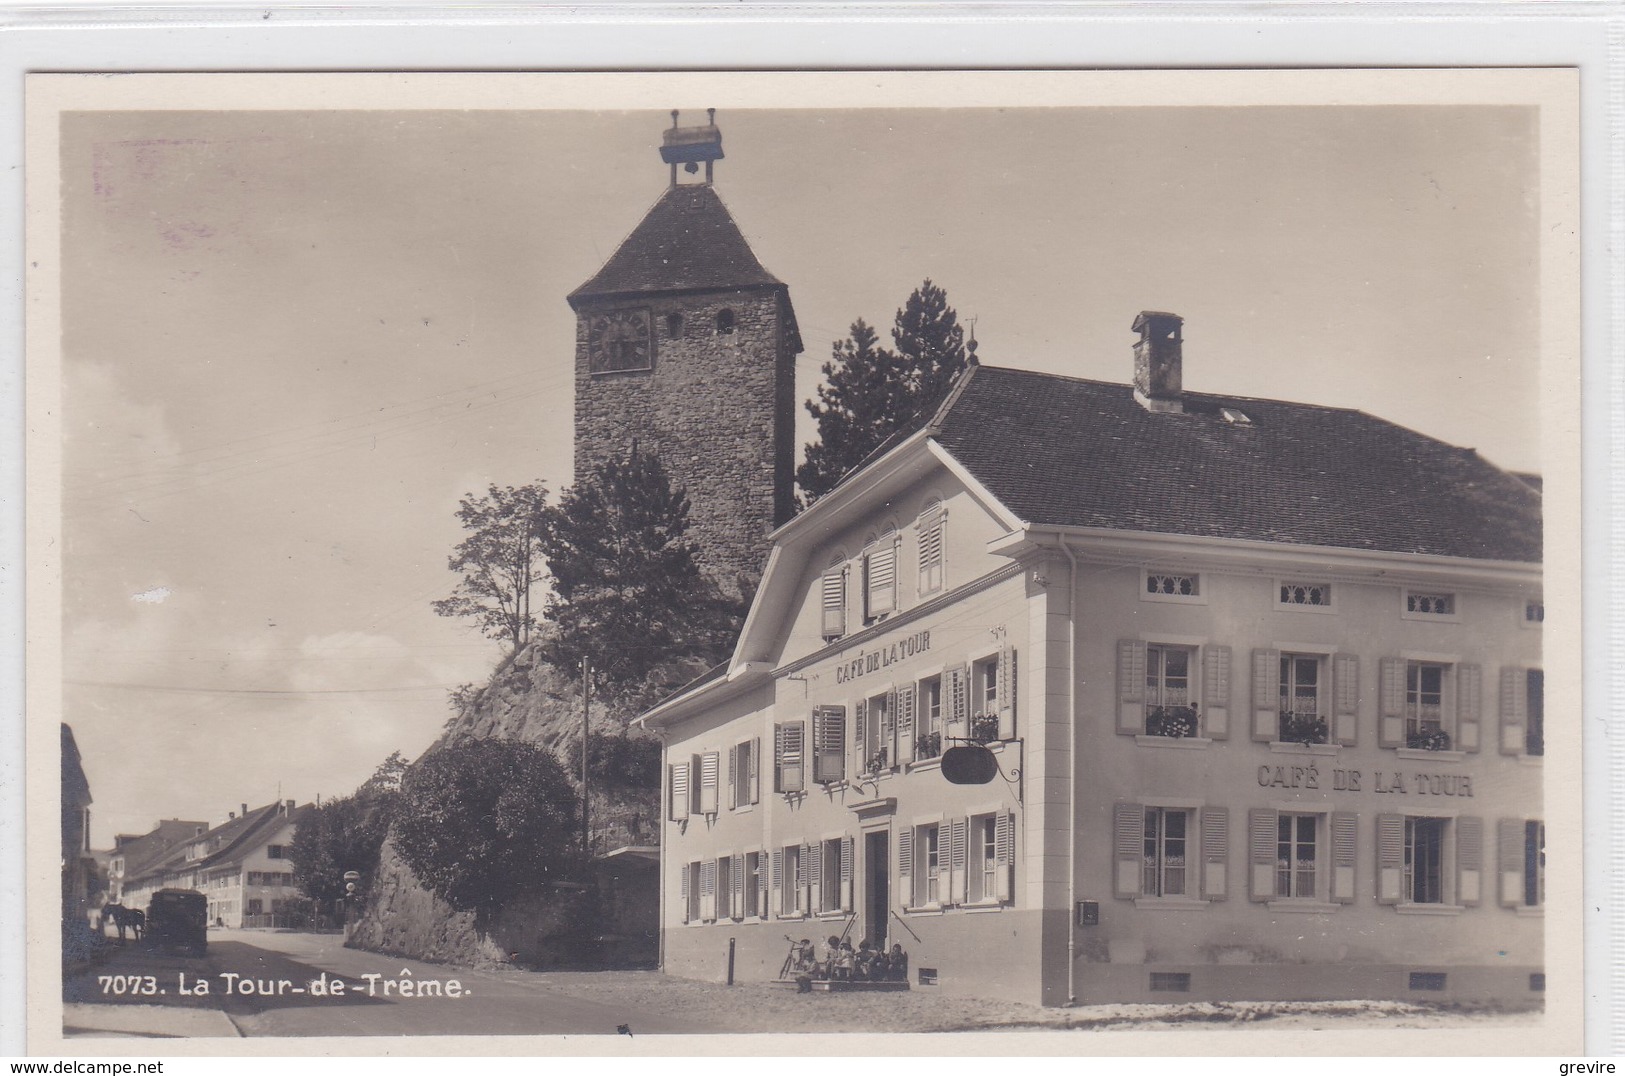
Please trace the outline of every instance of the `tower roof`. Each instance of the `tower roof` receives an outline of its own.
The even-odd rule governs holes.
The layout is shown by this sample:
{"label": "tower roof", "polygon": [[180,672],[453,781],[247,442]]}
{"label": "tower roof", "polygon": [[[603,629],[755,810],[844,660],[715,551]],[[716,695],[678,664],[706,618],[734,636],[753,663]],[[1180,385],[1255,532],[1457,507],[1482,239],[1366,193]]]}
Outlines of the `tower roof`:
{"label": "tower roof", "polygon": [[568,296],[573,306],[583,299],[654,292],[708,290],[758,286],[784,287],[782,283],[762,267],[712,186],[694,184],[669,187],[597,273]]}

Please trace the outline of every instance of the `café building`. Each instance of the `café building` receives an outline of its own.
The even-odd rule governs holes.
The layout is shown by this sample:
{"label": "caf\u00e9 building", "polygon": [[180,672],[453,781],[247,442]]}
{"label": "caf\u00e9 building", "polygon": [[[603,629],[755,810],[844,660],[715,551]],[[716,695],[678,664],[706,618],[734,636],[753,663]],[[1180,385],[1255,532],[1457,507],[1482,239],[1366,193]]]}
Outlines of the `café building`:
{"label": "caf\u00e9 building", "polygon": [[[1428,998],[1526,1000],[1543,988],[1541,511],[1538,479],[1504,472],[1477,455],[1355,410],[1182,391],[1182,320],[1147,311],[1136,318],[1132,385],[970,364],[935,414],[774,533],[765,575],[731,660],[638,719],[665,743],[661,894],[663,968],[695,978],[769,980],[780,975],[790,940],[842,936],[907,950],[912,988],[1052,1004],[1194,999]],[[944,752],[967,744],[991,772],[985,784],[953,784],[944,773]]]}

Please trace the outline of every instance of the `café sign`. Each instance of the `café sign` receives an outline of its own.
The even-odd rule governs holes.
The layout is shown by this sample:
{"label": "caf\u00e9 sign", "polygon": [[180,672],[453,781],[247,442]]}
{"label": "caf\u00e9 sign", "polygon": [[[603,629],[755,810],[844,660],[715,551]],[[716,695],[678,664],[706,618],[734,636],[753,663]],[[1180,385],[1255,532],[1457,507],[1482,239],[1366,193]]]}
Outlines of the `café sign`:
{"label": "caf\u00e9 sign", "polygon": [[836,666],[835,675],[837,684],[843,684],[929,650],[930,646],[930,630],[924,630],[873,650],[860,649],[855,657]]}
{"label": "caf\u00e9 sign", "polygon": [[1368,781],[1363,770],[1333,769],[1326,775],[1313,764],[1303,765],[1261,765],[1256,769],[1259,787],[1319,790],[1326,788],[1337,791],[1372,792],[1379,794],[1434,795],[1473,798],[1472,777],[1467,775],[1373,770]]}

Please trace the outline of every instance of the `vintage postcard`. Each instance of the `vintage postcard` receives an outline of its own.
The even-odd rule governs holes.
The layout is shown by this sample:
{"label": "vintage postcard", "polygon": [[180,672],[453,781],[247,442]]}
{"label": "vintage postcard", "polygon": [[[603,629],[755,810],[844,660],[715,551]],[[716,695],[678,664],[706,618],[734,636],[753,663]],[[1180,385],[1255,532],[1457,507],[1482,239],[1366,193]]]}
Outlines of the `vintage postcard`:
{"label": "vintage postcard", "polygon": [[551,1053],[774,1053],[796,1034],[832,1053],[1293,1053],[1312,1029],[1318,1053],[1558,1054],[1580,1046],[1578,77],[1567,69],[1418,71],[530,75],[35,75],[28,77],[30,1048],[95,1053]]}

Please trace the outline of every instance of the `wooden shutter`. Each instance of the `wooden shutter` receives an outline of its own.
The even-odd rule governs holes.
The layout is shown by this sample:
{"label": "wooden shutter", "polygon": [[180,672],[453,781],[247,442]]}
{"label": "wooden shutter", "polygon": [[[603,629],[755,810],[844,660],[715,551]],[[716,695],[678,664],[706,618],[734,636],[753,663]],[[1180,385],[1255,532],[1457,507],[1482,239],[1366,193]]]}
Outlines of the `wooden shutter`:
{"label": "wooden shutter", "polygon": [[757,737],[750,740],[749,769],[747,784],[750,804],[757,804],[760,800],[760,776],[761,738]]}
{"label": "wooden shutter", "polygon": [[822,841],[814,841],[802,847],[801,860],[804,868],[809,898],[808,911],[815,915],[823,910],[823,886]]}
{"label": "wooden shutter", "polygon": [[1508,755],[1522,755],[1527,749],[1527,671],[1519,667],[1503,667],[1501,671],[1500,688],[1500,753]]}
{"label": "wooden shutter", "polygon": [[690,815],[689,763],[674,763],[669,766],[670,774],[670,792],[669,819],[673,821],[683,821]]}
{"label": "wooden shutter", "polygon": [[728,791],[728,805],[731,810],[738,806],[739,768],[738,745],[731,745],[728,752],[728,775],[727,779]]}
{"label": "wooden shutter", "polygon": [[690,877],[693,865],[684,863],[680,868],[680,877],[679,895],[682,914],[682,921],[686,923],[690,921],[690,903],[689,899]]}
{"label": "wooden shutter", "polygon": [[701,878],[701,904],[700,911],[702,920],[714,920],[716,916],[715,886],[716,882],[716,861],[708,860],[701,864],[700,872]]}
{"label": "wooden shutter", "polygon": [[742,853],[734,855],[730,873],[733,881],[733,894],[731,911],[734,918],[743,918],[745,913],[744,893],[746,880],[745,873],[745,857]]}
{"label": "wooden shutter", "polygon": [[841,906],[843,911],[851,911],[853,904],[853,881],[854,839],[849,836],[841,839],[840,850],[841,857],[840,862]]}
{"label": "wooden shutter", "polygon": [[805,789],[805,725],[802,721],[775,725],[775,791],[783,793],[800,792]]}
{"label": "wooden shutter", "polygon": [[1118,706],[1116,730],[1119,734],[1133,735],[1143,733],[1145,729],[1144,703],[1146,682],[1146,644],[1141,640],[1123,639],[1118,644],[1117,684]]}
{"label": "wooden shutter", "polygon": [[1476,906],[1481,902],[1483,883],[1483,822],[1479,817],[1466,816],[1455,819],[1456,839],[1456,903],[1465,906]]}
{"label": "wooden shutter", "polygon": [[1253,654],[1252,686],[1253,690],[1253,715],[1250,738],[1258,742],[1271,742],[1279,739],[1280,723],[1280,651],[1272,649],[1254,649]]}
{"label": "wooden shutter", "polygon": [[1359,657],[1352,654],[1337,654],[1333,661],[1334,716],[1332,734],[1333,741],[1344,746],[1353,746],[1357,743],[1359,702]]}
{"label": "wooden shutter", "polygon": [[858,700],[854,705],[854,732],[852,752],[853,762],[850,770],[855,776],[869,772],[867,748],[868,739],[867,737],[869,708],[867,700]]}
{"label": "wooden shutter", "polygon": [[1389,657],[1381,659],[1380,670],[1380,695],[1379,746],[1384,747],[1402,747],[1406,744],[1404,716],[1406,693],[1406,661],[1401,658]]}
{"label": "wooden shutter", "polygon": [[969,830],[968,819],[956,818],[951,821],[950,870],[950,879],[949,898],[943,903],[963,904],[968,898],[968,840]]}
{"label": "wooden shutter", "polygon": [[1250,809],[1248,820],[1249,829],[1250,899],[1256,903],[1276,899],[1276,877],[1278,846],[1278,812],[1273,809]]}
{"label": "wooden shutter", "polygon": [[1405,828],[1404,815],[1384,813],[1377,816],[1376,825],[1377,901],[1383,904],[1397,904],[1403,902],[1403,879]]}
{"label": "wooden shutter", "polygon": [[827,706],[817,708],[813,715],[813,780],[819,783],[833,783],[843,779],[846,748],[845,722],[845,708],[841,706]]}
{"label": "wooden shutter", "polygon": [[1202,874],[1200,882],[1202,898],[1210,900],[1224,900],[1227,895],[1228,823],[1228,809],[1221,807],[1203,807],[1201,811]]}
{"label": "wooden shutter", "polygon": [[1462,751],[1475,752],[1479,750],[1481,741],[1480,735],[1482,702],[1482,670],[1478,664],[1463,664],[1457,667],[1456,698],[1457,709],[1456,722],[1456,747]]}
{"label": "wooden shutter", "polygon": [[1203,702],[1201,722],[1207,737],[1217,740],[1227,739],[1232,657],[1230,646],[1212,645],[1204,648],[1202,652],[1203,668]]}
{"label": "wooden shutter", "polygon": [[931,593],[941,588],[943,581],[943,539],[945,511],[939,502],[921,514],[917,523],[919,566],[919,593],[924,594]]}
{"label": "wooden shutter", "polygon": [[913,686],[906,686],[897,690],[897,763],[902,764],[913,762],[915,753],[915,733],[917,688]]}
{"label": "wooden shutter", "polygon": [[825,572],[822,578],[822,634],[829,639],[844,635],[846,630],[846,569],[844,565]]}
{"label": "wooden shutter", "polygon": [[995,818],[995,897],[1002,902],[1011,902],[1014,883],[1014,814],[1008,811],[1001,811]]}
{"label": "wooden shutter", "polygon": [[720,756],[719,752],[710,752],[701,756],[699,792],[699,813],[709,815],[718,813]]}
{"label": "wooden shutter", "polygon": [[[965,736],[968,725],[968,689],[969,669],[968,664],[947,669],[944,674],[944,689],[947,695],[946,715],[949,732],[944,738],[954,735]],[[944,743],[943,748],[947,748],[950,744]]]}
{"label": "wooden shutter", "polygon": [[1354,902],[1357,855],[1357,813],[1340,811],[1332,814],[1330,824],[1330,836],[1332,857],[1332,874],[1330,895],[1333,902],[1350,903]]}
{"label": "wooden shutter", "polygon": [[897,720],[899,701],[899,689],[894,686],[887,693],[885,710],[881,717],[881,726],[879,730],[880,746],[886,757],[887,767],[896,767],[901,760],[898,743]]}
{"label": "wooden shutter", "polygon": [[1502,818],[1498,823],[1498,840],[1499,904],[1504,907],[1516,907],[1521,904],[1524,893],[1524,874],[1525,866],[1524,843],[1524,825],[1522,820]]}
{"label": "wooden shutter", "polygon": [[1114,892],[1118,898],[1132,898],[1140,895],[1143,873],[1144,841],[1144,808],[1137,803],[1114,803]]}
{"label": "wooden shutter", "polygon": [[998,731],[1001,740],[1013,740],[1016,736],[1016,652],[1007,644],[1000,649],[997,666],[998,688]]}
{"label": "wooden shutter", "polygon": [[784,880],[784,873],[783,850],[775,847],[771,852],[770,877],[773,910],[775,915],[782,915],[783,908],[782,895]]}
{"label": "wooden shutter", "polygon": [[900,906],[906,908],[914,906],[913,869],[913,830],[909,828],[901,828],[897,835],[897,853],[899,881]]}
{"label": "wooden shutter", "polygon": [[896,541],[894,535],[882,539],[882,543],[865,557],[866,573],[866,615],[871,618],[890,613],[896,609]]}

